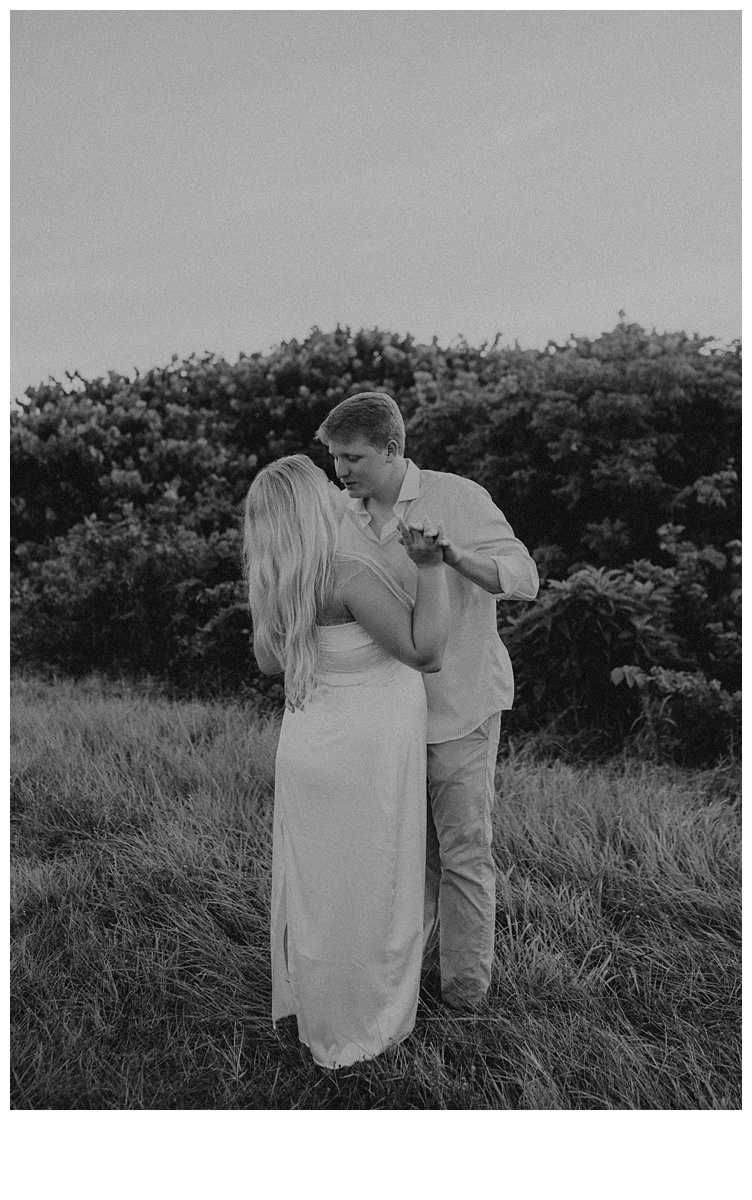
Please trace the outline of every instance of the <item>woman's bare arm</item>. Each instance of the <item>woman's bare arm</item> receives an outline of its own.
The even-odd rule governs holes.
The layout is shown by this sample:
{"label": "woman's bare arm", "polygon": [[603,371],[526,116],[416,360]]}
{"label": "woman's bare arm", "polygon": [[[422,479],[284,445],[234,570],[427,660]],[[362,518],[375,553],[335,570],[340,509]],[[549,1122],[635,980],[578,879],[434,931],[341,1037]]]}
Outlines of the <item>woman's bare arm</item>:
{"label": "woman's bare arm", "polygon": [[415,605],[411,614],[375,575],[362,571],[345,585],[341,593],[342,599],[355,619],[383,649],[402,662],[424,673],[435,673],[441,669],[449,628],[449,600],[446,573],[440,548],[420,530],[411,530],[399,525],[406,551],[419,569]]}

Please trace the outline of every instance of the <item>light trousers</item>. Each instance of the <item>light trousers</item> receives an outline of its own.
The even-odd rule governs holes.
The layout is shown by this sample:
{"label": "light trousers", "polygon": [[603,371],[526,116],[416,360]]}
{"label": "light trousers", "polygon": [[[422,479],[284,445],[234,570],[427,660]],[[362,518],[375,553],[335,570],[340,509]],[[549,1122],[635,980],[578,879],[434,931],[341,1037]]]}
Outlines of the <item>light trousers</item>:
{"label": "light trousers", "polygon": [[466,736],[456,740],[428,745],[428,806],[426,872],[424,915],[424,968],[440,965],[442,996],[448,1003],[475,1005],[485,997],[490,984],[494,947],[495,911],[495,869],[491,847],[492,835],[491,816],[495,794],[494,780],[500,733],[500,712],[495,714]]}

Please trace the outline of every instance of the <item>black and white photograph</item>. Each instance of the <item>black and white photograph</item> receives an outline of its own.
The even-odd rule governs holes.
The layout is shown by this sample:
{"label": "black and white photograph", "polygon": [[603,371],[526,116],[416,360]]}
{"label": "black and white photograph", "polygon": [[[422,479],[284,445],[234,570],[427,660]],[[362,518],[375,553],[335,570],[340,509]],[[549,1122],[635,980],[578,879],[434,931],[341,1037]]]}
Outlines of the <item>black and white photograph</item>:
{"label": "black and white photograph", "polygon": [[[436,1113],[432,1133],[437,1187],[453,1121],[493,1140],[594,1136],[593,1113],[741,1113],[741,298],[742,9],[26,8],[10,12],[10,1108],[81,1130],[84,1114],[155,1113],[236,1131],[271,1129],[272,1113]],[[707,1195],[713,1140],[681,1192],[664,1187],[669,1165],[627,1156],[633,1195]],[[279,1155],[296,1157],[292,1118],[273,1117]],[[599,1196],[607,1183],[599,1169],[577,1194]],[[734,1150],[735,1116],[714,1125]],[[443,1185],[470,1184],[476,1160]]]}

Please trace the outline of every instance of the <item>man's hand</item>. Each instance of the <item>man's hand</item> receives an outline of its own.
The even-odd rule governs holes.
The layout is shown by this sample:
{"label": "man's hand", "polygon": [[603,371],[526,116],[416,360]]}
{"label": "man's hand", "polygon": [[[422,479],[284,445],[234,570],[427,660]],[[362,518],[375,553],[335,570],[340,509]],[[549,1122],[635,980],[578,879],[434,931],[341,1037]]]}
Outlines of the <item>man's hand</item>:
{"label": "man's hand", "polygon": [[407,526],[399,519],[398,526],[400,535],[399,540],[412,560],[418,567],[441,565],[444,560],[443,552],[438,540],[440,535],[441,527],[431,528],[430,522],[425,521],[418,524]]}
{"label": "man's hand", "polygon": [[[460,553],[452,541],[445,535],[442,523],[438,523],[436,527],[432,527],[430,521],[424,520],[408,527],[410,531],[422,532],[425,539],[441,549],[444,563],[454,568],[460,559]],[[403,528],[402,523],[398,522],[401,530]],[[402,536],[399,540],[404,544]]]}
{"label": "man's hand", "polygon": [[453,542],[445,535],[442,524],[439,521],[437,531],[437,544],[442,550],[444,562],[451,567],[455,567],[459,560],[460,554]]}
{"label": "man's hand", "polygon": [[[430,546],[441,552],[444,563],[455,570],[471,582],[493,595],[498,595],[500,591],[500,584],[497,566],[493,558],[486,554],[461,551],[455,545],[445,534],[441,522],[434,528],[429,521],[423,521],[410,526],[406,532],[421,536],[424,540],[426,547]],[[400,533],[407,528],[400,521]],[[408,548],[403,536],[399,540]]]}

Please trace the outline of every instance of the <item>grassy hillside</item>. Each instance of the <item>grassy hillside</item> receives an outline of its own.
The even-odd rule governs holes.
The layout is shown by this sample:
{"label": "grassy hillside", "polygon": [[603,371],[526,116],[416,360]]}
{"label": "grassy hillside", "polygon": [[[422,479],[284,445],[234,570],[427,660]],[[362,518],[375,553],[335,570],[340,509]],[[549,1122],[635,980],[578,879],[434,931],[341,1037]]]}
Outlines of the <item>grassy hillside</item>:
{"label": "grassy hillside", "polygon": [[453,1017],[425,993],[413,1036],[386,1056],[330,1075],[318,1069],[298,1041],[294,1019],[271,1029],[268,942],[273,776],[277,724],[239,705],[174,702],[123,687],[16,680],[12,698],[12,1105],[20,1109],[727,1109],[740,1107],[740,807],[733,769],[681,773],[630,761],[583,769],[537,758],[530,748],[514,748],[498,767],[495,844],[499,871],[497,953],[489,1007],[477,1017]]}

